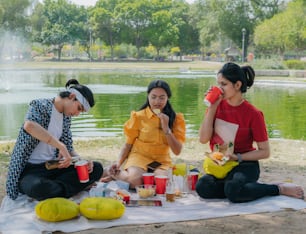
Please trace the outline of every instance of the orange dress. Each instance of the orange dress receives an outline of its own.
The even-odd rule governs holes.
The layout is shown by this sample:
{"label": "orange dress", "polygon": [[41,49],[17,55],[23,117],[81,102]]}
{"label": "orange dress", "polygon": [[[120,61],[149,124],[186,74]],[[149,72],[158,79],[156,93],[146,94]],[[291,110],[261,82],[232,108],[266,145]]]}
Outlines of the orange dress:
{"label": "orange dress", "polygon": [[[167,141],[165,134],[162,130],[160,124],[160,119],[153,113],[149,107],[139,111],[132,111],[130,118],[124,125],[124,131],[126,138],[126,144],[133,144],[132,148],[124,165],[124,170],[132,166],[136,166],[142,168],[146,171],[147,169],[147,165],[153,161],[159,161],[162,165],[158,168],[164,169],[168,169],[172,164],[170,154],[170,148]],[[182,113],[176,113],[176,117],[174,122],[172,131],[177,140],[184,144],[185,141],[185,134],[186,130],[184,117]]]}

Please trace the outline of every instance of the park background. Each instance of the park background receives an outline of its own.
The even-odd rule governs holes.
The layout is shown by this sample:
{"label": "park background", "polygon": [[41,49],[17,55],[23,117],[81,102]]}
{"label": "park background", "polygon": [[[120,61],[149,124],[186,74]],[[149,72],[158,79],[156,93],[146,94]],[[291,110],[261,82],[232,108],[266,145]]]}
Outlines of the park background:
{"label": "park background", "polygon": [[14,0],[10,1],[0,0],[0,57],[3,62],[53,60],[64,61],[90,61],[94,62],[111,61],[124,61],[128,60],[137,61],[171,61],[196,60],[252,62],[256,69],[305,69],[305,51],[306,44],[305,1],[301,0],[269,0],[265,1],[237,0],[197,0],[193,1],[175,0],[110,0],[88,1],[48,0]]}
{"label": "park background", "polygon": [[[216,0],[199,1],[137,0],[101,0],[92,5],[77,5],[73,1],[59,0],[32,1],[26,0],[0,0],[0,59],[1,79],[14,79],[2,75],[7,72],[17,70],[21,71],[63,69],[61,70],[86,69],[124,69],[138,71],[149,69],[159,70],[163,69],[187,72],[195,72],[204,70],[215,71],[226,61],[234,61],[240,64],[248,63],[254,67],[258,74],[267,75],[272,81],[305,82],[306,10],[305,1],[301,0],[290,1],[282,0],[253,1],[232,0],[228,1]],[[306,227],[304,210],[298,211],[285,210],[277,213],[269,213],[190,222],[134,226],[103,230],[104,233],[121,233],[128,230],[132,233],[177,233],[178,229],[183,233],[215,233],[245,233],[250,230],[254,233],[302,233]],[[262,178],[265,182],[278,181],[300,183],[305,189],[306,183],[305,168],[306,164],[304,151],[306,144],[303,138],[298,140],[284,139],[271,139],[272,157],[261,162]],[[83,157],[101,161],[106,165],[115,160],[124,141],[122,137],[105,137],[96,139],[79,139],[75,141],[75,148]],[[185,161],[201,166],[204,152],[208,150],[207,145],[200,145],[197,138],[188,138],[181,155],[174,160]],[[1,141],[0,146],[0,200],[5,196],[5,181],[8,162],[15,141]],[[102,232],[94,230],[80,233],[98,233]],[[2,122],[11,120],[1,119]]]}

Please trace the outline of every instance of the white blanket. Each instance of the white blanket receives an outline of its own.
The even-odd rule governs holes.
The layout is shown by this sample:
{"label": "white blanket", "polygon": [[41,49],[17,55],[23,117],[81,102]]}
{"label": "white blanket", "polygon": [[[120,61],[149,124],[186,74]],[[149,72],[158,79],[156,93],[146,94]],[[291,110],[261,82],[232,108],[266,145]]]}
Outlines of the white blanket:
{"label": "white blanket", "polygon": [[[38,219],[35,214],[34,209],[37,202],[33,201],[24,195],[20,196],[14,201],[6,197],[3,199],[0,210],[0,231],[4,234],[32,234],[57,231],[68,232],[72,232],[97,228],[106,228],[116,226],[135,224],[144,224],[183,221],[204,219],[254,213],[278,211],[284,209],[292,209],[297,210],[306,208],[306,202],[300,199],[296,199],[284,196],[278,196],[262,198],[252,202],[236,204],[230,203],[227,199],[206,200],[202,200],[196,195],[190,194],[185,198],[181,198],[172,203],[165,201],[164,197],[161,197],[163,203],[163,207],[127,207],[125,213],[120,219],[109,221],[97,221],[89,220],[81,216],[75,219],[56,223],[46,222]],[[74,199],[78,202],[89,194],[84,192]]]}

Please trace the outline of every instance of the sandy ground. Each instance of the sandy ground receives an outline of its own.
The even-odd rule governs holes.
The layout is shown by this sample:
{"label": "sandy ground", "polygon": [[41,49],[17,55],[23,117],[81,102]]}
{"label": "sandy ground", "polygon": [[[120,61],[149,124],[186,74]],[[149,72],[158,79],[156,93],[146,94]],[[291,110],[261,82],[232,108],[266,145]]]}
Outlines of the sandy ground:
{"label": "sandy ground", "polygon": [[[190,233],[194,234],[201,233],[230,233],[243,234],[247,233],[254,234],[259,233],[272,234],[287,234],[292,233],[296,234],[303,233],[306,228],[306,210],[301,210],[297,211],[291,210],[284,210],[279,212],[254,214],[202,220],[170,223],[161,223],[145,225],[133,225],[109,228],[107,229],[94,229],[73,233],[84,234],[96,234],[101,233],[105,234],[114,233],[129,233],[133,234],[142,233],[165,233],[169,234],[173,233],[178,234]],[[261,181],[269,183],[274,182],[291,182],[299,184],[306,190],[306,156],[305,151],[306,145],[306,141],[277,140],[271,139],[271,158],[261,161]],[[99,139],[91,141],[76,141],[75,147],[83,158],[89,158],[101,161],[106,166],[116,159],[122,143],[122,139]],[[200,166],[203,160],[204,154],[208,149],[206,145],[202,145],[195,139],[188,139],[181,155],[177,157],[173,157],[174,162],[180,162],[185,161]],[[1,201],[5,193],[4,187],[7,167],[7,161],[12,148],[12,144],[5,144],[0,142],[1,165],[0,180],[1,185],[0,196]],[[59,234],[62,232],[55,232]]]}

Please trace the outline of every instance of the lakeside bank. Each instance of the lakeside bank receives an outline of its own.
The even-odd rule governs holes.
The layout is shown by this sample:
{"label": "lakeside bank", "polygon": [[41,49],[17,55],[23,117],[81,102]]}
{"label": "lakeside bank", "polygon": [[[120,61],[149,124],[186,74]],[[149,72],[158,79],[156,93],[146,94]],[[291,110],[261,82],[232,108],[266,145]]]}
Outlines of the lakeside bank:
{"label": "lakeside bank", "polygon": [[[225,62],[203,61],[189,61],[155,62],[149,61],[145,62],[141,61],[121,61],[115,62],[109,61],[105,62],[76,62],[64,61],[60,62],[54,61],[34,61],[32,62],[9,62],[0,64],[0,70],[38,70],[42,69],[47,70],[57,69],[55,70],[68,69],[81,70],[85,69],[92,70],[118,70],[143,71],[143,70],[150,71],[164,70],[184,72],[201,71],[206,71],[217,72]],[[278,77],[282,78],[286,77],[291,78],[306,78],[306,70],[294,70],[260,69],[255,69],[257,77]]]}

